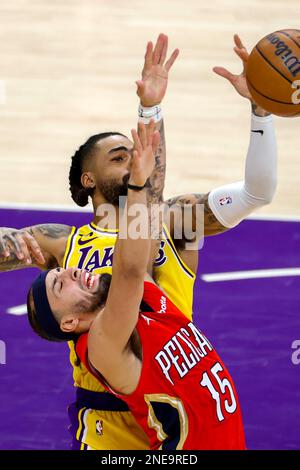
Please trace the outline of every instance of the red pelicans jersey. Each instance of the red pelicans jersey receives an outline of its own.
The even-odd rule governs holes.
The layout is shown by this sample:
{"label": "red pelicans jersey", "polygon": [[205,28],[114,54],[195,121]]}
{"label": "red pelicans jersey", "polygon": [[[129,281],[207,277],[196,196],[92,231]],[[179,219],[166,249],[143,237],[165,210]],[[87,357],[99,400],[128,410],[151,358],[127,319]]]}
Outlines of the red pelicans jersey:
{"label": "red pelicans jersey", "polygon": [[[189,450],[208,449],[245,449],[245,442],[241,411],[235,387],[227,369],[209,341],[193,322],[189,321],[155,284],[145,282],[144,293],[141,309],[136,327],[142,344],[143,360],[141,375],[136,391],[129,395],[120,395],[105,384],[107,390],[126,402],[135,418],[148,436],[151,449],[173,450],[185,449]],[[88,366],[87,355],[87,333],[78,339],[76,350],[81,360]]]}

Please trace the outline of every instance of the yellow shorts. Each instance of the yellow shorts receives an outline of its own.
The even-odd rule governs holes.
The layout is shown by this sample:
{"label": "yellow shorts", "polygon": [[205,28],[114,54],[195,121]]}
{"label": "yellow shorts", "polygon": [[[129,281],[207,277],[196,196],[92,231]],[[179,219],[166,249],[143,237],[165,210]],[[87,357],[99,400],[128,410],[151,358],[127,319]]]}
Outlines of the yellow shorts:
{"label": "yellow shorts", "polygon": [[[69,406],[68,411],[71,424],[69,428],[72,435],[72,450],[107,450],[149,450],[149,445],[147,436],[137,423],[125,404],[123,410],[119,410],[119,400],[113,396],[105,393],[105,398],[110,398],[105,400],[105,407],[101,401],[103,393],[92,392],[77,388],[77,401]],[[107,409],[94,409],[100,407]],[[97,403],[99,397],[99,403]]]}

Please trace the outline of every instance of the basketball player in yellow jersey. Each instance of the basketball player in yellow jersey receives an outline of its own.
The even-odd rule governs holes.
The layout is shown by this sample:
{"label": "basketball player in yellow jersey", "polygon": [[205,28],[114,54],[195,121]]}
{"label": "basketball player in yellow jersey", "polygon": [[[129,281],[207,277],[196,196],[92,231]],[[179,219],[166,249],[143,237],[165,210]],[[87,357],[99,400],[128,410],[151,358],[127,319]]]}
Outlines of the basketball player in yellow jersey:
{"label": "basketball player in yellow jersey", "polygon": [[[0,270],[16,269],[26,264],[44,267],[80,265],[87,269],[103,272],[111,270],[111,259],[113,244],[117,232],[116,227],[107,227],[103,231],[102,218],[97,215],[97,207],[108,202],[116,203],[119,195],[126,193],[126,184],[130,170],[132,144],[126,137],[116,133],[93,136],[74,154],[70,175],[70,187],[73,198],[78,205],[84,206],[91,196],[95,213],[93,222],[88,226],[77,229],[64,226],[43,225],[20,231],[6,229],[2,231],[2,257],[11,254],[10,258],[1,263]],[[206,195],[193,194],[175,198],[169,201],[179,212],[188,203],[194,208],[198,202],[204,204],[204,235],[211,235],[220,233],[236,225],[255,209],[271,201],[275,190],[276,178],[276,147],[271,117],[252,102],[251,134],[244,181],[215,189]],[[70,411],[74,418],[76,441],[94,448],[126,449],[145,448],[146,444],[129,414],[120,403],[111,402],[101,393],[95,393],[94,384],[81,364],[76,366],[76,357],[71,353],[75,368],[74,377],[78,386],[77,404]],[[187,315],[191,315],[192,288],[198,260],[198,252],[186,250],[184,238],[173,243],[168,231],[173,235],[175,227],[171,225],[163,231],[167,235],[162,239],[159,253],[155,266],[156,279],[169,296]],[[146,86],[147,82],[153,84],[153,67],[157,70],[164,56],[165,39],[160,38],[154,50],[148,45],[142,81],[138,85],[138,92],[143,106],[140,110],[140,116],[146,123],[152,116],[157,117],[157,126],[164,135],[158,100],[144,100],[151,87]],[[243,61],[244,69],[241,75],[235,76],[221,68],[215,68],[216,72],[229,80],[240,94],[252,101],[245,79],[247,52],[237,36],[235,50]],[[165,164],[163,160],[165,152],[163,137],[157,155],[157,166],[151,181],[150,196],[154,202],[162,199]],[[177,279],[186,286],[186,298],[176,298],[176,283]],[[95,395],[102,396],[101,405]],[[157,79],[155,89],[159,88]],[[101,406],[102,411],[96,411]]]}

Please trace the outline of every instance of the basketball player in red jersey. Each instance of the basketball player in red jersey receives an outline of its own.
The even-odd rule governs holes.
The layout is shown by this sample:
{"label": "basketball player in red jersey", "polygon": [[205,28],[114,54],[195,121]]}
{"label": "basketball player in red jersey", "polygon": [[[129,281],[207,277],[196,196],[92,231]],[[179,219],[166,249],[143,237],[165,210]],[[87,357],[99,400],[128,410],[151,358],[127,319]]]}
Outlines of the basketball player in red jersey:
{"label": "basketball player in red jersey", "polygon": [[[132,230],[134,219],[132,208],[138,204],[143,218],[140,222],[144,227],[148,227],[147,195],[145,187],[148,178],[152,173],[155,165],[154,154],[159,138],[151,123],[147,130],[142,124],[139,135],[132,129],[134,145],[128,191],[127,206],[122,214],[125,231],[122,237],[118,237],[115,248],[113,274],[94,275],[75,268],[65,270],[55,269],[42,273],[33,284],[28,296],[28,313],[31,326],[40,336],[54,340],[75,340],[77,354],[86,367],[98,378],[108,391],[125,402],[148,437],[151,449],[175,450],[184,449],[246,449],[240,407],[235,387],[225,366],[208,340],[198,329],[166,296],[147,272],[147,265],[152,265],[150,229],[147,238]],[[64,282],[64,292],[61,296],[61,287]]]}

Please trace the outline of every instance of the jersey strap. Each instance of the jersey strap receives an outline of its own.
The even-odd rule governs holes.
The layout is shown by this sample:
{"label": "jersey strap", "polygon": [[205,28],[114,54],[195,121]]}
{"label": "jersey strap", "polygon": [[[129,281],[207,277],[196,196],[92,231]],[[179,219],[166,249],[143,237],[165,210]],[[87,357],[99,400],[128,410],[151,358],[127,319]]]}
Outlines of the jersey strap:
{"label": "jersey strap", "polygon": [[65,270],[68,266],[69,259],[72,252],[74,245],[74,241],[78,230],[74,225],[68,238],[67,244],[63,261],[63,267]]}

